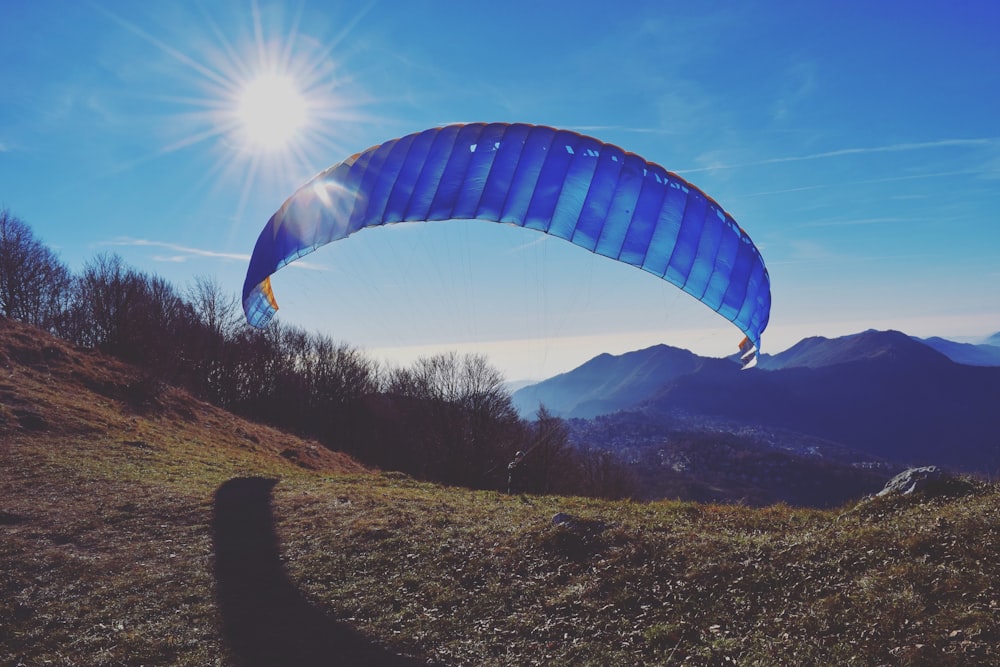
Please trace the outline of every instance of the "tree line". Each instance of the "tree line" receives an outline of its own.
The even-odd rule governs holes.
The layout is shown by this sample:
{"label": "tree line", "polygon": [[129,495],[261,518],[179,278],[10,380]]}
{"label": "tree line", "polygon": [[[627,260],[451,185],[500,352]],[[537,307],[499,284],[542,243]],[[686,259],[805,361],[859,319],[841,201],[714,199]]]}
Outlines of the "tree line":
{"label": "tree line", "polygon": [[246,325],[239,302],[212,277],[198,276],[182,291],[159,277],[132,268],[115,254],[99,254],[74,275],[22,220],[3,208],[0,212],[0,315],[42,329],[78,346],[95,349],[139,367],[148,378],[147,387],[160,383],[172,384],[240,416],[306,436],[380,468],[398,470],[422,479],[474,488],[507,489],[508,464],[519,450],[525,457],[517,471],[516,492],[590,495],[611,498],[629,497],[634,486],[626,468],[607,452],[572,446],[567,425],[541,408],[534,421],[519,418],[501,373],[481,355],[443,354],[419,359],[408,367],[391,367],[376,362],[354,347],[276,320],[262,331]]}

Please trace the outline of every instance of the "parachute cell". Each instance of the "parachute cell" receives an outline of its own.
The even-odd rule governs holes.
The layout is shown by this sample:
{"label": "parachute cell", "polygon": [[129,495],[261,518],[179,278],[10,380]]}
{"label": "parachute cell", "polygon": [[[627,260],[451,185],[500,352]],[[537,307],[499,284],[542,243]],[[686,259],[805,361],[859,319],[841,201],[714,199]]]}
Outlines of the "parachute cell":
{"label": "parachute cell", "polygon": [[270,276],[282,266],[322,246],[370,226],[412,221],[476,219],[514,224],[562,238],[591,251],[637,267],[669,281],[734,323],[753,346],[747,357],[760,347],[760,337],[768,322],[771,298],[769,277],[760,253],[744,230],[717,203],[694,186],[659,165],[588,136],[543,126],[501,123],[448,125],[395,139],[369,149],[327,169],[296,191],[269,220],[256,242],[243,289],[243,307],[250,325],[264,327],[278,309],[270,285]]}

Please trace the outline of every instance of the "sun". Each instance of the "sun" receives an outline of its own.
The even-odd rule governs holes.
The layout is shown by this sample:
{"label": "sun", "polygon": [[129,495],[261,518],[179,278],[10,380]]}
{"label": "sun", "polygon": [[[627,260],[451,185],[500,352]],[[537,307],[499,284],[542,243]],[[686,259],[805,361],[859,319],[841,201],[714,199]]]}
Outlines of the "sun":
{"label": "sun", "polygon": [[308,105],[293,76],[277,73],[264,73],[247,82],[237,100],[236,113],[246,140],[252,147],[266,151],[277,151],[287,149],[308,122]]}
{"label": "sun", "polygon": [[[335,55],[339,39],[301,26],[301,13],[285,14],[284,2],[261,5],[260,0],[233,0],[233,4],[247,7],[231,18],[205,8],[194,15],[180,9],[178,25],[163,25],[164,35],[157,35],[108,12],[116,23],[162,52],[163,67],[175,78],[160,85],[155,97],[180,109],[165,114],[165,144],[144,160],[203,146],[214,161],[205,172],[204,181],[214,181],[213,188],[238,188],[234,226],[252,199],[279,200],[326,164],[354,148],[354,129],[371,121],[363,106],[371,100],[359,82]],[[348,17],[346,25],[354,25],[355,20]]]}

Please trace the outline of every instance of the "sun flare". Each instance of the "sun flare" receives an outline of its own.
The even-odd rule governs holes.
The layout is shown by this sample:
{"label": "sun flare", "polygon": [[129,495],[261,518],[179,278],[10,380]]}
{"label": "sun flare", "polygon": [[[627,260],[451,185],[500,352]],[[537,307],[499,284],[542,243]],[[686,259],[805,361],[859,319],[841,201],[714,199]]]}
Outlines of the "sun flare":
{"label": "sun flare", "polygon": [[299,24],[301,15],[287,16],[280,2],[261,6],[258,0],[235,0],[236,5],[246,5],[249,10],[231,23],[217,20],[209,10],[188,16],[176,37],[167,30],[164,36],[152,35],[123,19],[112,17],[122,26],[160,50],[175,77],[173,90],[157,94],[183,108],[169,117],[167,142],[155,155],[165,155],[203,145],[215,159],[205,177],[221,186],[236,186],[239,191],[234,220],[240,219],[248,202],[256,196],[268,201],[280,198],[336,156],[345,154],[353,145],[352,130],[369,117],[359,107],[368,97],[334,56],[336,41],[323,33],[311,34]]}
{"label": "sun flare", "polygon": [[267,151],[281,150],[287,147],[307,122],[307,103],[293,78],[289,76],[275,73],[268,73],[259,76],[246,84],[239,98],[236,111],[247,141],[254,146]]}

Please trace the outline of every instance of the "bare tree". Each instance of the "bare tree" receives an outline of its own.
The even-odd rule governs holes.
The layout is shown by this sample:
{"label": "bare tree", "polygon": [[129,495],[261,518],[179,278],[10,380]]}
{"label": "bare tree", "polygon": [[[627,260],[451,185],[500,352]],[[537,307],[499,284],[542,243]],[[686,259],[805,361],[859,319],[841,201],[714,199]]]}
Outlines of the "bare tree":
{"label": "bare tree", "polygon": [[233,342],[240,323],[236,297],[226,293],[219,281],[213,277],[198,275],[183,295],[194,319],[186,330],[183,342],[191,376],[189,384],[199,395],[221,406],[231,406],[234,398],[234,376],[227,367],[234,347]]}
{"label": "bare tree", "polygon": [[68,303],[71,274],[51,250],[37,240],[29,227],[5,208],[0,213],[0,315],[55,332],[59,325]]}
{"label": "bare tree", "polygon": [[119,255],[101,254],[85,266],[83,274],[77,280],[74,302],[74,322],[73,341],[78,344],[114,353],[118,352],[128,335],[128,304],[135,301],[136,285]]}
{"label": "bare tree", "polygon": [[258,419],[269,419],[263,412],[269,407],[269,399],[276,393],[277,373],[279,367],[280,335],[281,323],[274,320],[267,328],[261,330],[250,327],[241,328],[237,333],[225,363],[226,373],[232,384],[232,390],[225,404],[244,414],[254,415]]}
{"label": "bare tree", "polygon": [[639,487],[635,476],[615,453],[599,449],[584,449],[579,451],[578,457],[580,468],[580,493],[590,496],[612,499],[620,499],[633,497]]}
{"label": "bare tree", "polygon": [[164,279],[139,272],[127,266],[118,255],[102,254],[86,265],[83,274],[77,279],[73,305],[71,339],[78,344],[96,348],[130,362],[137,363],[158,374],[181,370],[176,366],[181,360],[190,323],[194,318],[191,309]]}
{"label": "bare tree", "polygon": [[572,487],[572,480],[575,476],[573,450],[569,442],[569,431],[564,421],[560,418],[551,414],[545,406],[540,406],[537,412],[535,421],[532,428],[531,440],[525,456],[526,466],[536,491],[542,493],[562,492],[566,493],[578,491]]}
{"label": "bare tree", "polygon": [[195,277],[192,285],[187,289],[185,296],[199,321],[212,335],[224,340],[231,338],[239,326],[241,318],[238,299],[235,295],[226,292],[218,279],[212,276],[199,275]]}
{"label": "bare tree", "polygon": [[506,442],[518,426],[518,420],[501,372],[490,366],[483,355],[460,355],[453,352],[419,359],[410,368],[393,370],[387,379],[386,392],[423,402],[423,418],[410,438],[423,449],[429,475],[449,483],[479,486],[484,484],[489,470],[495,468],[506,456],[509,449]]}

